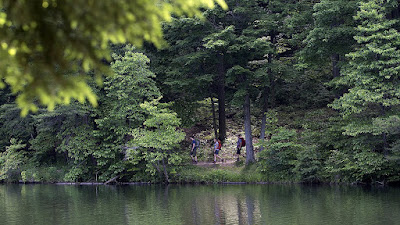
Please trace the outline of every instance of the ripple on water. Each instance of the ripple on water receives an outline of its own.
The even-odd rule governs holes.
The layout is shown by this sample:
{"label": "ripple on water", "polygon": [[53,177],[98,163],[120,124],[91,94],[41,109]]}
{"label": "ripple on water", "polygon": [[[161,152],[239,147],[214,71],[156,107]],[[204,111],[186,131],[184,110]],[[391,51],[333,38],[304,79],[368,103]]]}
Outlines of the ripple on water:
{"label": "ripple on water", "polygon": [[319,186],[314,187],[297,185],[193,185],[180,186],[176,185],[164,186],[84,186],[62,185],[0,185],[0,224],[12,225],[27,224],[51,225],[58,224],[76,224],[95,225],[110,224],[114,225],[127,224],[256,224],[341,224],[367,224],[380,225],[400,224],[400,188],[366,189],[357,187]]}

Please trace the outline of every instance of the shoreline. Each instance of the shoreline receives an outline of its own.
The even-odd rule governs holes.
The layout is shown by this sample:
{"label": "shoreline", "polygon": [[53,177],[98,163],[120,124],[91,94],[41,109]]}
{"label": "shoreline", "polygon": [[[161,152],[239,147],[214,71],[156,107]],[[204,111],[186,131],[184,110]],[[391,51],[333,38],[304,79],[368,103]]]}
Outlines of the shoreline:
{"label": "shoreline", "polygon": [[288,182],[290,181],[284,182],[263,181],[255,182],[231,182],[227,181],[215,182],[206,182],[202,181],[196,182],[171,182],[167,183],[159,182],[114,182],[110,184],[99,182],[28,182],[20,181],[18,182],[1,182],[0,184],[21,184],[25,185],[44,184],[56,185],[85,186],[129,186],[152,185],[293,185],[316,186],[326,186],[324,185],[333,186],[358,186],[363,187],[367,186],[388,187],[395,187],[400,185],[393,184],[395,185],[377,183],[373,184],[361,183],[336,183],[332,182],[328,183],[314,183],[292,182]]}

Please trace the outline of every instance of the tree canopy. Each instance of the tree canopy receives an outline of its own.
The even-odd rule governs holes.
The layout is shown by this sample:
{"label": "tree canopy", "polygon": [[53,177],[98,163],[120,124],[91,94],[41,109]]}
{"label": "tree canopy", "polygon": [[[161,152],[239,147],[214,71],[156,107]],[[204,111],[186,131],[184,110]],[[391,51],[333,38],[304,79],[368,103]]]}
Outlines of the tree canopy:
{"label": "tree canopy", "polygon": [[[136,46],[141,46],[145,40],[160,48],[163,44],[161,21],[171,21],[172,15],[178,15],[201,16],[201,8],[213,8],[217,2],[223,8],[227,7],[223,0],[184,0],[162,1],[157,0],[143,1],[134,0],[112,1],[87,1],[83,0],[73,1],[41,0],[1,0],[0,5],[0,46],[0,73],[1,81],[0,86],[4,88],[6,84],[10,86],[12,91],[17,96],[17,103],[22,109],[22,115],[26,115],[30,111],[38,111],[38,102],[46,106],[51,110],[59,103],[68,104],[73,98],[83,102],[87,100],[93,105],[97,105],[97,98],[88,85],[88,80],[95,78],[100,84],[102,76],[108,72],[107,61],[111,61],[109,47],[109,43],[131,43]],[[86,74],[91,70],[95,70],[94,77]]]}
{"label": "tree canopy", "polygon": [[[75,1],[69,4],[54,0],[28,1],[0,1],[2,8],[0,14],[1,36],[0,69],[4,88],[0,90],[0,181],[16,181],[155,182],[285,181],[305,182],[392,183],[400,181],[400,76],[400,3],[395,0],[255,0],[226,0],[229,9],[220,1],[123,1]],[[200,167],[213,159],[213,140],[216,136],[222,140],[223,147],[220,153],[230,166]],[[201,142],[197,154],[200,165],[191,165],[189,154],[192,136]],[[245,160],[234,158],[239,134],[246,138]],[[23,107],[26,117],[19,117],[19,107]],[[190,18],[174,16],[183,14],[196,15]],[[81,104],[74,99],[84,102],[88,99],[93,104]],[[101,86],[93,82],[104,79]],[[44,103],[51,111],[39,106]],[[211,7],[218,2],[222,7]],[[37,108],[37,113],[27,113]],[[161,22],[172,18],[169,23]]]}

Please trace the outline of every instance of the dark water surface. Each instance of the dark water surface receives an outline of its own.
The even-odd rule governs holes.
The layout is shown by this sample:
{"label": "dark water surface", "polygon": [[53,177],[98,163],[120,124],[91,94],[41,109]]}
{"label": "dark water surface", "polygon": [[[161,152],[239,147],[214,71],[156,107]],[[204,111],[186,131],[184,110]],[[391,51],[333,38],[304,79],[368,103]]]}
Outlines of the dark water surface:
{"label": "dark water surface", "polygon": [[270,185],[203,185],[195,186],[189,185],[181,186],[177,185],[161,186],[83,186],[61,185],[0,185],[0,224],[13,225],[38,224],[43,225],[68,224],[91,225],[111,224],[115,225],[130,224],[260,224],[275,224],[279,225],[290,224],[338,224],[342,225],[355,224],[370,225],[381,224],[385,225],[400,224],[400,188],[373,188],[333,186]]}

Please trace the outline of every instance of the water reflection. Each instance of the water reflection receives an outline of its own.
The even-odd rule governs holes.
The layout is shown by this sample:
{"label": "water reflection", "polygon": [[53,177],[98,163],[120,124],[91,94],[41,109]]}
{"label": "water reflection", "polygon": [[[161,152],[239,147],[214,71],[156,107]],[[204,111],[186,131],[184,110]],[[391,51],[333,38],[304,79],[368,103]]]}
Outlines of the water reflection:
{"label": "water reflection", "polygon": [[194,185],[144,186],[90,186],[46,185],[0,185],[0,224],[19,224],[97,224],[198,224],[342,224],[399,224],[400,218],[400,188],[375,188],[365,189],[358,187],[279,185],[206,185],[198,186]]}

